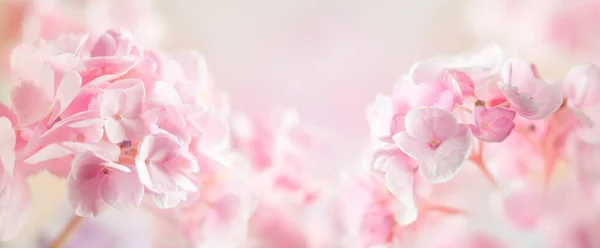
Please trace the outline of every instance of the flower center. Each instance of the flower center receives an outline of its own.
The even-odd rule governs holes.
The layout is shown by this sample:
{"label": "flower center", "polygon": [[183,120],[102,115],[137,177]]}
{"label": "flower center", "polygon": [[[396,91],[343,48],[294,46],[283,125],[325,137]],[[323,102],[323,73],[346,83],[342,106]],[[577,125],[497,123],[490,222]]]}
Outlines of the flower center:
{"label": "flower center", "polygon": [[116,120],[121,120],[122,118],[123,117],[119,114],[117,114],[112,117]]}
{"label": "flower center", "polygon": [[436,148],[441,144],[441,142],[437,140],[431,140],[429,143],[429,145],[430,147],[435,149]]}
{"label": "flower center", "polygon": [[135,156],[136,158],[138,152],[137,147],[140,142],[141,141],[137,140],[131,141],[125,140],[118,144],[121,149],[121,153],[120,154],[118,163],[125,165],[134,165],[135,163]]}
{"label": "flower center", "polygon": [[483,129],[487,129],[488,127],[488,123],[487,122],[483,122],[482,121],[481,126]]}
{"label": "flower center", "polygon": [[109,169],[105,167],[104,166],[101,170],[102,174],[107,175],[110,173],[110,169]]}

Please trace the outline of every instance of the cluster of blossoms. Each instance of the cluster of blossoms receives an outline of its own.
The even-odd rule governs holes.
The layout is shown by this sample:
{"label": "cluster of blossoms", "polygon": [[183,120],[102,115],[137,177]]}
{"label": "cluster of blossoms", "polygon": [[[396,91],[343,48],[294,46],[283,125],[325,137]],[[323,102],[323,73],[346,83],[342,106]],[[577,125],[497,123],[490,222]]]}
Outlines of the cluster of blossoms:
{"label": "cluster of blossoms", "polygon": [[[600,105],[600,68],[590,64],[574,67],[562,81],[549,81],[542,79],[535,65],[518,58],[507,58],[497,45],[493,44],[471,52],[451,57],[441,57],[414,64],[395,86],[391,96],[379,95],[368,111],[373,146],[366,153],[367,163],[381,179],[402,206],[400,212],[394,213],[397,225],[417,226],[427,214],[433,188],[444,184],[450,191],[465,190],[457,194],[473,194],[473,189],[457,186],[460,182],[452,179],[467,173],[464,169],[477,167],[491,184],[495,193],[488,200],[495,212],[518,228],[541,228],[555,236],[560,228],[561,242],[570,242],[568,247],[593,247],[599,243],[588,238],[598,228],[580,228],[591,221],[578,217],[585,213],[589,217],[599,203],[596,156],[600,137],[595,123],[599,122],[597,110]],[[557,198],[572,197],[579,210],[556,203]],[[456,210],[461,211],[473,211],[467,206]],[[447,210],[447,206],[442,203],[438,208]],[[477,183],[471,180],[471,187]],[[470,199],[460,199],[466,203]]]}
{"label": "cluster of blossoms", "polygon": [[76,214],[82,216],[97,216],[108,208],[125,209],[139,206],[145,197],[152,199],[158,208],[171,208],[191,198],[202,186],[200,180],[209,174],[210,151],[219,147],[226,136],[227,128],[225,123],[198,93],[208,83],[202,58],[192,53],[161,53],[135,45],[130,33],[109,30],[93,41],[84,36],[52,43],[42,41],[21,44],[13,51],[10,62],[15,84],[10,93],[11,106],[1,105],[2,149],[0,157],[2,162],[2,225],[0,233],[3,240],[12,238],[24,223],[29,205],[29,190],[25,180],[30,175],[46,170],[67,180],[69,202]]}

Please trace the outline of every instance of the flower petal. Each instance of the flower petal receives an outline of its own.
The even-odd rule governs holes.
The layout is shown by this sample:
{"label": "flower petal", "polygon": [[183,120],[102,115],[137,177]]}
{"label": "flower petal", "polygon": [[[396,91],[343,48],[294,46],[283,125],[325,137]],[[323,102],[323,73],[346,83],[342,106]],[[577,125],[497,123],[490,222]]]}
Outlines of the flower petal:
{"label": "flower petal", "polygon": [[22,84],[14,87],[11,92],[11,101],[15,110],[15,111],[19,118],[19,124],[22,126],[26,126],[41,120],[48,112],[49,108],[49,100],[41,89],[30,83],[23,82]]}
{"label": "flower petal", "polygon": [[52,122],[68,107],[78,94],[82,84],[82,80],[81,77],[77,71],[69,71],[65,72],[56,92],[56,95],[54,99],[54,103],[58,111],[51,116],[49,121]]}
{"label": "flower petal", "polygon": [[100,192],[104,201],[113,207],[119,209],[125,209],[137,207],[140,203],[143,197],[144,191],[144,186],[140,181],[136,172],[125,172],[113,170],[100,185]]}
{"label": "flower petal", "polygon": [[111,117],[110,117],[105,120],[105,129],[108,140],[115,144],[127,139],[127,137],[124,128],[121,124],[121,122]]}
{"label": "flower petal", "polygon": [[420,162],[427,160],[432,158],[434,151],[429,147],[428,143],[423,141],[417,140],[409,136],[407,132],[401,132],[393,136],[393,140],[404,153],[409,156]]}
{"label": "flower petal", "polygon": [[93,217],[97,216],[110,207],[102,198],[99,191],[99,186],[104,178],[103,176],[98,176],[84,181],[77,180],[71,177],[67,178],[67,193],[70,205],[75,213],[77,215],[85,217]]}
{"label": "flower petal", "polygon": [[419,165],[420,171],[424,178],[433,183],[442,183],[447,181],[454,177],[460,170],[465,163],[464,163],[470,154],[472,145],[472,136],[468,127],[464,124],[458,124],[455,134],[452,137],[445,141],[435,150],[433,158],[434,158],[433,163],[424,163]]}
{"label": "flower petal", "polygon": [[456,129],[457,125],[455,117],[449,112],[438,108],[426,107],[419,108],[414,108],[408,112],[405,119],[406,133],[415,139],[429,142],[432,140],[442,141],[452,136]]}

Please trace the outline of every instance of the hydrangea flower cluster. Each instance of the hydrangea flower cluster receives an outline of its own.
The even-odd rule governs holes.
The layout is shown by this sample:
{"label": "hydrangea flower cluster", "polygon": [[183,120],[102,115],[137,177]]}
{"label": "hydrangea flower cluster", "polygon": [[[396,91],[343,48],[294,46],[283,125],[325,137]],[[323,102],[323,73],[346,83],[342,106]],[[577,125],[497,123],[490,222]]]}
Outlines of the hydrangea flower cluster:
{"label": "hydrangea flower cluster", "polygon": [[3,240],[12,238],[25,221],[29,204],[29,193],[25,178],[42,170],[46,170],[67,180],[69,203],[78,216],[97,216],[109,208],[126,209],[139,206],[144,198],[151,198],[158,208],[171,208],[186,200],[201,188],[196,178],[205,177],[211,172],[205,169],[210,157],[207,152],[218,146],[226,138],[227,125],[198,94],[206,78],[203,59],[196,54],[176,53],[162,53],[138,46],[129,33],[110,29],[94,41],[85,36],[53,43],[42,41],[22,44],[15,49],[11,57],[11,67],[15,84],[10,93],[11,106],[1,105],[2,145],[2,218],[1,236]]}
{"label": "hydrangea flower cluster", "polygon": [[[548,202],[568,194],[585,198],[578,200],[588,213],[598,204],[598,182],[595,178],[597,163],[593,159],[599,139],[597,126],[599,101],[600,70],[596,65],[587,64],[574,67],[562,81],[543,80],[535,65],[518,58],[508,58],[495,43],[458,56],[436,58],[414,64],[395,86],[391,96],[379,95],[369,109],[368,118],[371,127],[372,147],[365,152],[366,163],[381,179],[402,205],[402,211],[396,214],[396,224],[414,226],[424,217],[423,207],[427,205],[432,186],[461,183],[452,179],[469,167],[478,167],[496,191],[490,201],[494,210],[518,228],[535,228],[541,221],[575,220],[576,211],[561,211],[546,206]],[[457,186],[447,186],[455,191]],[[473,191],[468,189],[463,194]]]}

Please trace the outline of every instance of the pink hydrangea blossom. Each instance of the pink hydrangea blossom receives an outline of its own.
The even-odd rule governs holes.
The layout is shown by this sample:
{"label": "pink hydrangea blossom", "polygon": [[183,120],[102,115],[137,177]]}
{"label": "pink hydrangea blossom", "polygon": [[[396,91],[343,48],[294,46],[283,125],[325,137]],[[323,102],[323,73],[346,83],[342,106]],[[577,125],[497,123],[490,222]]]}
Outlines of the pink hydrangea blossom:
{"label": "pink hydrangea blossom", "polygon": [[507,138],[515,126],[514,119],[516,114],[515,111],[499,107],[486,108],[485,103],[477,103],[473,111],[475,121],[475,125],[469,125],[470,128],[474,136],[482,140],[489,142],[500,142]]}
{"label": "pink hydrangea blossom", "polygon": [[69,192],[69,200],[76,214],[84,216],[90,215],[97,216],[108,207],[123,208],[131,208],[139,205],[144,194],[144,187],[141,182],[137,179],[137,173],[126,166],[111,161],[90,152],[86,152],[78,155],[73,161],[73,168],[67,180],[67,186],[71,189]]}
{"label": "pink hydrangea blossom", "polygon": [[406,131],[398,133],[394,136],[394,140],[401,150],[419,162],[419,170],[424,177],[433,182],[444,182],[456,175],[466,159],[470,155],[471,143],[471,133],[468,127],[464,124],[458,124],[455,118],[451,113],[441,109],[425,107],[412,109],[406,116]]}
{"label": "pink hydrangea blossom", "polygon": [[520,115],[528,119],[535,120],[545,118],[557,110],[561,106],[563,98],[562,93],[556,88],[545,82],[540,79],[534,66],[522,60],[514,59],[506,62],[503,69],[501,81],[498,82],[498,86],[506,98],[511,107]]}

